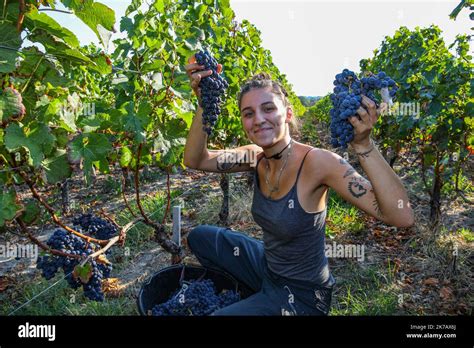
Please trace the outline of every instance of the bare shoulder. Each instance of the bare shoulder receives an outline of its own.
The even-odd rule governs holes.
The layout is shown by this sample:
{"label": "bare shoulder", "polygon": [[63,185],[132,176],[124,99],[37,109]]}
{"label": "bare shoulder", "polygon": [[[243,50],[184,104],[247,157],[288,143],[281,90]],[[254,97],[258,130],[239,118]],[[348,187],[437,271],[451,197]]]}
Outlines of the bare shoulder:
{"label": "bare shoulder", "polygon": [[330,173],[335,170],[337,166],[344,165],[349,165],[347,161],[338,154],[326,149],[314,147],[308,154],[306,161],[307,162],[307,172],[310,172],[312,177],[316,179],[319,184],[325,184],[325,180]]}

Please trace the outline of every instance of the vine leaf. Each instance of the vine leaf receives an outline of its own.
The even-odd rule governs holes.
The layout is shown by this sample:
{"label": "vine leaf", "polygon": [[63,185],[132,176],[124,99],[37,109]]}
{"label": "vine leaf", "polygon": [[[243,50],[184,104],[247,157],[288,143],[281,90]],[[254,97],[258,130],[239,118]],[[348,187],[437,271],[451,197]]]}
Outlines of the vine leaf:
{"label": "vine leaf", "polygon": [[68,160],[67,155],[65,150],[58,150],[55,156],[47,159],[42,162],[43,167],[45,171],[46,177],[46,181],[49,183],[57,183],[62,181],[70,176],[72,172]]}
{"label": "vine leaf", "polygon": [[16,204],[16,198],[15,193],[12,189],[10,192],[0,193],[0,226],[3,226],[5,221],[11,220],[15,217],[16,213],[21,207]]}
{"label": "vine leaf", "polygon": [[85,264],[85,265],[81,267],[80,265],[75,266],[73,273],[74,278],[79,278],[81,282],[85,284],[89,282],[89,281],[92,276],[92,266],[88,263]]}
{"label": "vine leaf", "polygon": [[29,153],[29,162],[36,167],[40,166],[42,161],[45,157],[45,153],[50,153],[54,144],[54,138],[50,133],[49,128],[43,124],[31,124],[29,129],[24,134],[24,130],[18,124],[14,123],[13,124],[9,124],[6,130],[4,139],[6,148],[11,152],[13,152],[23,148],[27,149]]}
{"label": "vine leaf", "polygon": [[0,37],[0,46],[5,46],[11,48],[11,49],[0,48],[0,73],[8,73],[13,72],[16,68],[15,64],[16,60],[20,55],[17,49],[19,49],[21,43],[20,39],[20,35],[17,31],[15,26],[5,22],[0,23],[0,31],[2,34]]}
{"label": "vine leaf", "polygon": [[28,199],[24,205],[25,210],[21,216],[21,220],[27,224],[31,224],[35,222],[40,215],[41,211],[41,210],[38,203],[35,199]]}
{"label": "vine leaf", "polygon": [[32,8],[27,14],[27,20],[31,21],[36,31],[40,29],[60,39],[68,45],[73,48],[79,47],[79,41],[74,33],[67,29],[63,27],[52,18],[44,13],[40,13],[36,8]]}
{"label": "vine leaf", "polygon": [[104,34],[100,28],[101,25],[106,30],[115,32],[114,28],[115,20],[115,12],[110,8],[104,4],[95,2],[92,0],[60,0],[67,7],[73,10],[75,15],[80,19],[88,26],[92,29],[104,46],[107,46],[103,39]]}
{"label": "vine leaf", "polygon": [[81,134],[74,139],[69,145],[70,152],[69,153],[72,161],[79,161],[82,157],[84,160],[84,170],[87,182],[90,182],[90,177],[93,163],[98,161],[103,163],[107,163],[107,156],[112,149],[112,147],[106,135],[90,133],[88,134]]}

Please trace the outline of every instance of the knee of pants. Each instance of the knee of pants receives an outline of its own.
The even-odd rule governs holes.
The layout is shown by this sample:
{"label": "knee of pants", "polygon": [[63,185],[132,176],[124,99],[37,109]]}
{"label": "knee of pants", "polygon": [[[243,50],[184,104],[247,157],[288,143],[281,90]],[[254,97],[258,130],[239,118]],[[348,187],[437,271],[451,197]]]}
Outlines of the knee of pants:
{"label": "knee of pants", "polygon": [[206,225],[199,225],[190,231],[187,237],[187,243],[189,247],[193,254],[199,253],[199,245],[201,245],[212,236],[214,236],[217,230],[216,226]]}

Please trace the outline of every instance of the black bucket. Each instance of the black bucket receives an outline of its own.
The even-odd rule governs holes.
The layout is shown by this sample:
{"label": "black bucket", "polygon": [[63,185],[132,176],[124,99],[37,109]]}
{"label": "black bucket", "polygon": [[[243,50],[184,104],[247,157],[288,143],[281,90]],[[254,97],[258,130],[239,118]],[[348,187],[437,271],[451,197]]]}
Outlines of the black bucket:
{"label": "black bucket", "polygon": [[219,294],[223,289],[237,291],[242,299],[246,298],[255,293],[248,286],[238,281],[227,273],[220,271],[206,268],[199,266],[190,266],[179,264],[162,269],[153,275],[143,284],[138,297],[138,307],[140,314],[144,316],[151,315],[151,311],[154,306],[165,302],[170,298],[173,293],[181,287],[180,284],[181,281],[189,281],[199,279],[208,279],[212,280]]}

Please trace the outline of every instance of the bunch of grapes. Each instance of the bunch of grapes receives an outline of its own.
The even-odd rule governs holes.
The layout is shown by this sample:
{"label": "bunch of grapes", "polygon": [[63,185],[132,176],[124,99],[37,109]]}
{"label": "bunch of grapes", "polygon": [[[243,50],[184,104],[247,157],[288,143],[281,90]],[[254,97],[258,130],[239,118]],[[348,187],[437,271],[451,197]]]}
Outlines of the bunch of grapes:
{"label": "bunch of grapes", "polygon": [[384,73],[386,72],[380,72],[376,75],[365,77],[359,80],[355,73],[345,68],[342,73],[336,75],[334,83],[334,92],[330,97],[333,107],[330,111],[331,121],[330,129],[331,131],[331,145],[336,148],[339,147],[347,148],[347,144],[353,140],[354,136],[353,127],[347,119],[355,115],[361,104],[363,94],[375,102],[377,102],[375,92],[381,89],[382,96],[386,99],[393,98],[398,88],[393,80]]}
{"label": "bunch of grapes", "polygon": [[201,105],[203,109],[202,121],[203,123],[203,129],[208,135],[210,135],[219,115],[221,111],[221,105],[223,101],[223,95],[229,84],[219,74],[217,70],[218,68],[218,63],[207,50],[203,51],[199,51],[195,56],[197,63],[205,66],[204,70],[212,70],[212,74],[202,79],[199,85],[201,89]]}
{"label": "bunch of grapes", "polygon": [[[94,260],[91,261],[92,275],[87,283],[82,283],[79,279],[74,277],[73,272],[76,266],[80,263],[79,259],[53,255],[47,255],[43,256],[38,256],[36,268],[42,271],[42,276],[47,280],[52,279],[60,268],[61,268],[66,276],[66,280],[71,288],[76,289],[82,285],[84,290],[84,294],[88,299],[98,301],[103,301],[104,297],[101,287],[101,283],[103,279],[110,277],[112,266],[99,263]],[[84,258],[94,252],[92,244],[88,243],[82,239],[62,229],[56,229],[48,240],[47,245],[54,249],[67,253],[80,256]]]}
{"label": "bunch of grapes", "polygon": [[85,233],[96,238],[105,240],[109,239],[118,233],[118,231],[115,225],[108,221],[88,213],[89,214],[82,214],[74,218],[72,221],[73,224],[80,227]]}
{"label": "bunch of grapes", "polygon": [[237,292],[229,290],[221,292],[221,294],[217,295],[214,283],[209,278],[201,281],[194,281],[188,284],[184,284],[183,287],[174,293],[167,302],[153,306],[152,315],[157,316],[206,316],[219,309],[227,306],[240,300],[240,296]]}

